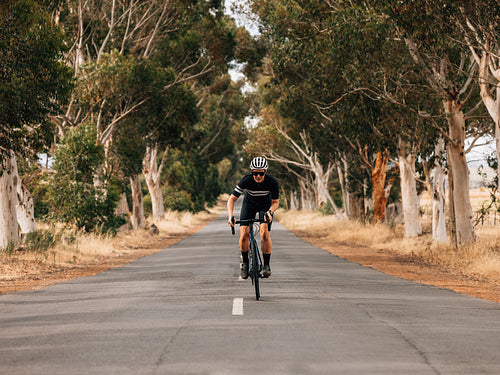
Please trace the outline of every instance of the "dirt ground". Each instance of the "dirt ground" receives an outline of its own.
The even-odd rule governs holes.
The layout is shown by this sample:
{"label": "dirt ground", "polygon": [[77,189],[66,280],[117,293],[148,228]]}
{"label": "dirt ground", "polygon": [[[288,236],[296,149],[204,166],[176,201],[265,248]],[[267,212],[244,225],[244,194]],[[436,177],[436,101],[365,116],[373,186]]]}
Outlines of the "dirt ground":
{"label": "dirt ground", "polygon": [[329,242],[323,239],[312,237],[306,233],[295,233],[300,237],[312,244],[340,257],[374,269],[384,273],[398,277],[402,279],[413,281],[420,283],[453,290],[460,293],[474,297],[493,301],[500,302],[500,286],[497,280],[476,279],[463,275],[459,274],[437,266],[424,263],[419,260],[401,256],[385,250],[376,250],[372,248],[336,242]]}
{"label": "dirt ground", "polygon": [[[305,232],[297,232],[296,234],[313,245],[324,249],[340,257],[400,278],[438,287],[450,289],[463,294],[500,303],[500,286],[497,281],[483,280],[476,280],[432,265],[424,264],[414,259],[398,256],[389,252],[360,246],[353,246],[349,244],[328,242],[323,239],[313,237]],[[65,280],[94,275],[111,268],[118,267],[141,257],[152,254],[165,248],[198,231],[213,219],[215,215],[183,234],[173,237],[153,239],[142,248],[100,257],[89,263],[76,264],[65,268],[58,268],[49,266],[32,268],[29,264],[25,265],[26,271],[18,277],[0,282],[0,294],[10,293],[25,290],[37,290]]]}
{"label": "dirt ground", "polygon": [[136,248],[136,246],[127,246],[128,249],[120,252],[114,252],[109,255],[96,257],[91,262],[81,263],[77,263],[68,267],[59,267],[48,264],[35,264],[28,262],[19,265],[20,260],[15,257],[1,259],[4,266],[9,262],[17,262],[15,267],[23,270],[22,274],[16,276],[6,280],[0,280],[0,295],[3,294],[27,290],[38,290],[46,287],[66,280],[94,275],[112,268],[118,267],[131,262],[137,259],[157,252],[178,242],[201,229],[218,215],[211,215],[213,216],[205,220],[198,225],[181,234],[176,234],[163,237],[153,237],[140,248]]}

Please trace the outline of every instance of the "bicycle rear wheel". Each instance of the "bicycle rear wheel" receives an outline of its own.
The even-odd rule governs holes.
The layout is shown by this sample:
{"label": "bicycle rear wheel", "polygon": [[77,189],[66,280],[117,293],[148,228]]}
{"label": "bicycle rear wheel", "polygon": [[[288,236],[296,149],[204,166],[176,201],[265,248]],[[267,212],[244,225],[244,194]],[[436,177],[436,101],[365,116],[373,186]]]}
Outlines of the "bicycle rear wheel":
{"label": "bicycle rear wheel", "polygon": [[249,256],[251,264],[250,272],[255,289],[256,300],[260,300],[260,287],[259,283],[260,271],[260,265],[257,245],[255,241],[251,241],[250,244],[250,252]]}

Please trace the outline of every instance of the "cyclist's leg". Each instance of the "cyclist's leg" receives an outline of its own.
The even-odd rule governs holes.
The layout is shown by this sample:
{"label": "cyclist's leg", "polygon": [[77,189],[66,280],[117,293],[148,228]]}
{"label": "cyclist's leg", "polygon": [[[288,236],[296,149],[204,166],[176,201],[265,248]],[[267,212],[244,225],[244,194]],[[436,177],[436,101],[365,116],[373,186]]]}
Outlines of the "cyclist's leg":
{"label": "cyclist's leg", "polygon": [[239,243],[240,249],[242,253],[247,253],[249,248],[249,227],[247,226],[241,225],[240,228],[240,236]]}
{"label": "cyclist's leg", "polygon": [[[272,250],[272,244],[270,231],[269,231],[267,222],[260,225],[261,248],[263,254],[271,254]],[[262,220],[264,217],[266,211],[259,211],[259,218]]]}
{"label": "cyclist's leg", "polygon": [[[260,224],[261,247],[263,255],[264,264],[263,267],[263,276],[267,278],[271,275],[270,261],[272,249],[272,245],[271,236],[267,223]],[[262,214],[264,213],[259,213]]]}
{"label": "cyclist's leg", "polygon": [[[248,258],[244,253],[248,253],[249,243],[249,229],[248,224],[241,224],[240,229],[240,236],[239,243],[242,254],[246,261],[245,263],[248,263]],[[242,205],[240,216],[240,220],[246,220],[255,217],[255,210],[248,204],[246,199],[244,199]]]}
{"label": "cyclist's leg", "polygon": [[263,254],[271,254],[272,250],[272,243],[270,231],[269,232],[267,223],[265,223],[260,225],[261,246],[261,247]]}

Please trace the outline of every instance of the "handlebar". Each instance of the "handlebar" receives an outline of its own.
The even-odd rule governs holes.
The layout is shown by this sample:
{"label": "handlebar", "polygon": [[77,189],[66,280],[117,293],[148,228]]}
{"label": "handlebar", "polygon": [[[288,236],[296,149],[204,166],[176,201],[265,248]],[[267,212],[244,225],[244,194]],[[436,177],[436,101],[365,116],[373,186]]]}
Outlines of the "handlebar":
{"label": "handlebar", "polygon": [[[268,229],[270,232],[272,222],[269,222],[264,219],[259,219],[261,218],[255,219],[249,219],[239,220],[235,220],[234,216],[230,219],[232,219],[233,224],[248,224],[250,225],[254,223],[258,223],[262,224],[263,223],[267,223],[268,225]],[[235,234],[235,230],[234,226],[230,228],[233,235]]]}

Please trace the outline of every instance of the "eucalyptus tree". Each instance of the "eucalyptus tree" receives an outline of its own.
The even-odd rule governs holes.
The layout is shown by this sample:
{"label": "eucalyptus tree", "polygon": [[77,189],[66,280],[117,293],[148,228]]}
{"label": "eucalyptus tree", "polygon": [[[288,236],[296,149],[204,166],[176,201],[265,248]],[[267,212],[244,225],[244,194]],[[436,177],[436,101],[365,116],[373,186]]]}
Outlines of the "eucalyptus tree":
{"label": "eucalyptus tree", "polygon": [[[399,167],[405,228],[405,235],[409,237],[418,235],[422,231],[419,219],[419,207],[415,177],[415,163],[421,153],[434,143],[436,131],[424,123],[418,114],[420,110],[436,107],[436,99],[422,87],[414,84],[422,80],[420,75],[406,49],[399,41],[399,36],[388,18],[363,2],[327,2],[330,12],[329,16],[321,25],[320,29],[329,34],[331,42],[327,47],[331,56],[331,64],[335,64],[341,72],[338,76],[324,76],[320,82],[329,82],[332,87],[339,84],[332,80],[328,81],[329,77],[335,77],[344,91],[334,92],[332,96],[327,92],[315,99],[314,105],[321,115],[329,122],[346,123],[359,121],[365,117],[355,108],[360,106],[351,96],[356,95],[365,95],[369,101],[384,102],[377,105],[380,109],[377,121],[372,121],[361,127],[355,124],[344,127],[335,124],[336,129],[347,136],[349,143],[361,150],[366,146],[360,142],[364,135],[369,135],[369,144],[377,143],[374,152],[381,152],[381,167],[385,166],[383,154],[390,150],[393,158],[397,158]],[[372,186],[388,190],[390,183],[385,187],[377,177],[380,173],[372,173]],[[384,194],[376,193],[382,200],[377,204],[383,206]],[[370,171],[369,159],[364,156],[364,163]],[[379,220],[384,217],[380,213]]]}
{"label": "eucalyptus tree", "polygon": [[79,230],[92,231],[99,231],[103,233],[113,232],[125,222],[124,218],[114,214],[118,193],[116,186],[109,186],[104,190],[100,186],[96,187],[94,183],[94,177],[104,160],[104,147],[97,141],[95,125],[90,122],[71,130],[55,153],[54,169],[57,173],[51,175],[51,181],[48,194],[50,207],[49,217],[74,226]]}
{"label": "eucalyptus tree", "polygon": [[[233,59],[236,29],[233,23],[223,14],[221,2],[152,0],[146,1],[113,1],[107,2],[62,0],[54,9],[54,16],[65,28],[70,36],[72,46],[67,56],[67,61],[73,68],[80,84],[73,101],[64,115],[53,116],[62,136],[68,126],[77,126],[86,118],[94,118],[97,126],[98,139],[108,150],[119,128],[133,119],[138,123],[137,130],[147,132],[140,135],[148,142],[143,162],[143,171],[153,202],[153,217],[158,218],[163,216],[163,208],[160,177],[166,148],[171,144],[184,141],[177,134],[191,132],[189,128],[182,127],[192,121],[175,123],[182,115],[183,107],[175,108],[177,93],[191,90],[198,98],[198,106],[202,106],[213,85],[227,72],[229,62]],[[164,118],[159,115],[157,103],[165,100],[170,101],[165,105]],[[139,126],[138,114],[147,116],[148,126]],[[165,139],[167,132],[172,136],[169,140]],[[155,70],[156,78],[149,76]],[[134,180],[137,187],[138,174]],[[152,69],[143,69],[146,65]]]}
{"label": "eucalyptus tree", "polygon": [[[197,99],[193,92],[185,87],[179,85],[174,87],[164,94],[158,96],[140,109],[133,117],[135,124],[143,123],[142,128],[144,129],[140,136],[144,138],[146,146],[142,161],[142,169],[151,199],[153,220],[160,220],[164,218],[165,213],[163,199],[161,175],[170,147],[181,147],[195,130],[194,125],[199,121],[199,111],[196,106]],[[160,158],[159,152],[163,153]]]}
{"label": "eucalyptus tree", "polygon": [[[382,82],[384,72],[370,70],[373,65],[387,53],[386,35],[382,31],[385,26],[374,13],[370,14],[365,10],[350,6],[335,8],[328,2],[308,2],[287,0],[277,1],[253,1],[254,10],[260,16],[268,37],[273,79],[283,92],[277,103],[282,116],[294,119],[292,123],[298,130],[295,134],[315,128],[334,131],[337,139],[326,145],[321,131],[309,132],[315,135],[313,151],[321,156],[319,160],[327,166],[344,165],[349,163],[344,156],[353,154],[345,150],[353,149],[368,170],[373,182],[376,205],[376,219],[383,220],[387,193],[390,187],[385,185],[385,174],[390,150],[394,153],[397,138],[393,137],[394,130],[387,111],[376,110],[382,105],[358,97],[348,98],[362,91],[359,85],[368,80]],[[378,155],[378,161],[373,159],[372,155]],[[375,166],[382,168],[374,171]],[[321,180],[317,175],[314,180]]]}
{"label": "eucalyptus tree", "polygon": [[[254,11],[259,17],[263,25],[263,36],[268,47],[269,67],[263,71],[269,75],[261,80],[263,99],[263,105],[267,107],[266,114],[266,123],[262,122],[262,130],[269,129],[277,141],[272,147],[263,147],[262,152],[271,160],[275,160],[288,168],[297,177],[302,205],[311,208],[315,208],[329,201],[335,207],[328,190],[330,177],[336,166],[332,161],[322,159],[316,149],[315,142],[308,133],[308,127],[317,120],[311,115],[311,105],[307,103],[308,90],[313,88],[311,68],[319,66],[312,56],[320,41],[309,22],[302,22],[305,18],[301,8],[293,1],[253,1],[252,6]],[[316,10],[321,11],[321,4],[314,2],[307,9],[312,12]],[[267,136],[259,130],[262,135],[256,134],[259,139]],[[316,58],[323,59],[319,53]],[[312,197],[306,197],[312,191]]]}
{"label": "eucalyptus tree", "polygon": [[[0,181],[0,247],[4,247],[11,243],[18,243],[18,225],[16,215],[16,209],[18,180],[16,161],[16,155],[25,158],[35,159],[37,153],[47,148],[52,136],[52,129],[46,115],[57,111],[68,94],[71,87],[70,75],[67,69],[61,62],[64,46],[61,32],[51,21],[50,17],[37,2],[29,0],[5,1],[0,3],[0,130],[1,134],[0,147],[1,174]],[[27,219],[33,219],[32,211]],[[27,230],[34,230],[33,224]]]}
{"label": "eucalyptus tree", "polygon": [[[452,212],[456,212],[456,243],[467,243],[475,240],[470,201],[468,194],[468,171],[465,156],[464,142],[466,133],[466,119],[473,119],[471,114],[477,107],[476,103],[470,104],[475,98],[477,91],[473,83],[476,66],[458,40],[454,22],[450,22],[452,16],[457,16],[451,2],[441,1],[424,1],[407,3],[396,1],[383,1],[351,2],[327,2],[333,11],[343,16],[337,19],[337,25],[347,15],[346,19],[361,27],[359,33],[354,33],[356,42],[363,40],[363,34],[374,35],[369,41],[355,44],[359,49],[355,54],[365,53],[364,63],[359,60],[352,70],[359,78],[355,81],[354,90],[358,90],[376,99],[380,98],[401,107],[413,114],[413,121],[431,128],[448,142],[448,160],[451,191],[450,199]],[[409,132],[402,126],[400,134],[404,136],[405,141],[400,143],[400,165],[402,173],[408,164],[404,161],[409,154],[404,150],[408,140],[421,138],[423,129]],[[362,14],[361,22],[354,17],[358,11]],[[415,115],[426,121],[416,121]],[[415,97],[411,103],[408,94]],[[469,129],[476,124],[469,122]],[[465,109],[469,108],[471,113],[465,113]],[[402,176],[402,183],[406,180],[406,176]],[[440,110],[435,104],[440,102]],[[446,120],[446,127],[441,126]]]}
{"label": "eucalyptus tree", "polygon": [[[224,150],[232,149],[226,142],[236,119],[243,117],[241,108],[232,101],[237,96],[235,88],[230,87],[230,80],[227,73],[230,62],[234,56],[234,51],[236,28],[232,21],[223,16],[213,17],[205,14],[206,8],[200,6],[198,17],[190,14],[184,25],[161,40],[158,52],[150,58],[162,67],[175,73],[178,66],[186,66],[192,68],[192,74],[184,83],[185,89],[196,95],[195,109],[174,100],[184,90],[181,86],[183,79],[171,86],[164,93],[174,99],[168,105],[170,113],[164,120],[158,118],[158,123],[151,126],[152,131],[145,135],[148,140],[143,171],[153,203],[153,217],[156,219],[164,216],[163,201],[161,190],[161,173],[170,147],[174,146],[181,149],[192,148],[201,156],[215,163],[221,161],[219,157]],[[170,131],[172,136],[167,137],[158,130],[162,120],[164,124],[170,123],[169,129],[177,129],[177,133]],[[193,128],[195,116],[199,123]]]}
{"label": "eucalyptus tree", "polygon": [[[452,4],[458,8],[451,16],[449,21],[458,27],[460,40],[468,47],[478,67],[478,71],[477,80],[480,87],[480,95],[489,115],[493,121],[494,131],[496,142],[496,152],[497,160],[500,160],[500,37],[500,1],[469,1],[462,3]],[[500,169],[497,169],[497,176],[500,176]]]}
{"label": "eucalyptus tree", "polygon": [[454,14],[456,8],[452,7],[452,2],[442,1],[416,1],[411,4],[394,1],[373,2],[372,4],[393,23],[410,55],[426,80],[425,84],[441,102],[443,118],[447,121],[447,132],[441,132],[447,143],[447,159],[450,170],[450,207],[454,212],[456,231],[454,241],[458,244],[465,244],[475,241],[476,237],[472,221],[472,210],[469,193],[469,172],[465,155],[465,141],[466,129],[471,115],[466,112],[468,108],[472,110],[477,108],[476,103],[469,104],[478,90],[473,84],[477,66],[465,47],[457,41],[456,26],[449,22],[450,16]]}

